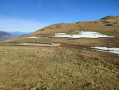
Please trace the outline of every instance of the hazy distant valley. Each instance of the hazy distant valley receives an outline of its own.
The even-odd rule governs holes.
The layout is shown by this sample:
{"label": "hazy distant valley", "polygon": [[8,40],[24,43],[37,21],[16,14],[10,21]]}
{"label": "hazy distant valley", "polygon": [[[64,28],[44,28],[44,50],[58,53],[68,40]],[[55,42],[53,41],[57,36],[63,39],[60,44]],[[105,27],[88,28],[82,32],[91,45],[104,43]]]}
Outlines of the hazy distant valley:
{"label": "hazy distant valley", "polygon": [[8,40],[21,36],[27,35],[31,33],[32,32],[10,32],[0,31],[0,41],[4,41]]}
{"label": "hazy distant valley", "polygon": [[0,41],[4,41],[15,38],[16,36],[9,33],[8,32],[0,31]]}
{"label": "hazy distant valley", "polygon": [[11,34],[17,36],[22,36],[27,35],[33,33],[31,32],[21,32],[17,31],[15,32],[8,32]]}

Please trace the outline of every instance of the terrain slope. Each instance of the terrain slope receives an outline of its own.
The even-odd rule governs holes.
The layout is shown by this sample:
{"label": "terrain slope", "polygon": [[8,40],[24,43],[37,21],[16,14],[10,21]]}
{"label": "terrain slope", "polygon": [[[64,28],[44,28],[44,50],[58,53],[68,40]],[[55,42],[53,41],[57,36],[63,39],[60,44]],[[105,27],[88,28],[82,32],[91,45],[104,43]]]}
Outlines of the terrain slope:
{"label": "terrain slope", "polygon": [[12,35],[7,32],[4,31],[0,31],[0,41],[3,41],[11,39],[17,37],[13,35]]}
{"label": "terrain slope", "polygon": [[[118,21],[119,16],[109,16],[103,18],[99,20],[88,21],[69,23],[61,23],[55,24],[42,28],[31,34],[13,39],[9,41],[1,42],[0,43],[0,89],[3,90],[119,90],[119,54],[110,52],[109,50],[103,51],[94,49],[91,47],[98,47],[117,48],[116,52],[118,52],[119,46],[119,19]],[[66,33],[68,34],[75,31],[87,31],[100,32],[101,34],[113,36],[113,37],[90,38],[64,38],[60,37],[44,38],[27,38],[29,37],[33,37],[39,34],[45,34]],[[43,42],[60,44],[60,46],[51,46],[23,45],[17,45],[20,44],[18,43],[23,44],[27,42],[31,42],[35,44],[37,44]],[[31,43],[26,43],[29,44]]]}
{"label": "terrain slope", "polygon": [[84,21],[80,22],[68,23],[59,23],[47,26],[38,30],[31,34],[21,37],[14,39],[15,40],[23,39],[25,37],[38,35],[36,34],[47,34],[62,33],[69,33],[75,31],[83,31],[81,30],[86,31],[93,31],[102,33],[108,35],[112,35],[118,37],[119,37],[119,16],[109,16],[105,17],[100,19],[100,20]]}

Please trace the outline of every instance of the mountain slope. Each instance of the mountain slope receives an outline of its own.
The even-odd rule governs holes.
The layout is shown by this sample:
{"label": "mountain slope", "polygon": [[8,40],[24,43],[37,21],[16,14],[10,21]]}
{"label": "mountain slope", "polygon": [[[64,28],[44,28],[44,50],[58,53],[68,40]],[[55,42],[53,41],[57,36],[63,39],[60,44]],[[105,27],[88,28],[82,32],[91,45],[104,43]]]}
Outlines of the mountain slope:
{"label": "mountain slope", "polygon": [[100,19],[103,20],[119,20],[119,16],[107,16],[103,18]]}
{"label": "mountain slope", "polygon": [[[1,59],[0,68],[2,68],[0,78],[0,88],[4,90],[9,89],[20,90],[24,89],[33,90],[51,89],[64,90],[78,90],[76,89],[83,90],[103,90],[103,89],[107,90],[111,89],[112,90],[119,90],[119,55],[117,54],[112,53],[107,50],[103,52],[100,50],[95,50],[91,47],[102,47],[119,48],[119,22],[116,20],[96,20],[94,21],[90,21],[71,23],[64,23],[51,25],[38,30],[32,34],[20,37],[18,37],[7,42],[0,42],[0,53]],[[81,38],[77,39],[67,38],[27,38],[25,37],[33,36],[37,34],[46,33],[51,33],[66,32],[66,33],[74,31],[83,31],[95,31],[112,35],[116,36],[115,37],[103,38]],[[62,45],[56,47],[46,46],[39,46],[31,45],[21,46],[21,42],[33,42],[37,45],[37,42],[49,42],[58,43]],[[118,48],[117,51],[118,53]]]}
{"label": "mountain slope", "polygon": [[107,32],[107,31],[119,33],[119,16],[108,16],[101,19],[102,20],[87,21],[82,22],[68,23],[64,23],[54,24],[43,28],[38,30],[32,34],[36,34],[51,33],[66,32],[78,31],[83,30],[95,31],[102,32]]}
{"label": "mountain slope", "polygon": [[0,31],[0,41],[3,41],[15,38],[16,36],[9,34],[8,32]]}
{"label": "mountain slope", "polygon": [[[16,41],[20,40],[18,41],[23,41],[25,37],[34,36],[38,34],[47,34],[62,33],[67,33],[75,31],[83,31],[81,30],[86,31],[92,31],[99,32],[103,34],[110,35],[117,37],[119,37],[119,22],[118,18],[119,16],[108,16],[101,19],[101,20],[85,21],[81,22],[67,23],[59,23],[47,26],[38,30],[31,34],[24,36],[13,39],[12,41]],[[106,20],[103,19],[107,18],[106,19]]]}

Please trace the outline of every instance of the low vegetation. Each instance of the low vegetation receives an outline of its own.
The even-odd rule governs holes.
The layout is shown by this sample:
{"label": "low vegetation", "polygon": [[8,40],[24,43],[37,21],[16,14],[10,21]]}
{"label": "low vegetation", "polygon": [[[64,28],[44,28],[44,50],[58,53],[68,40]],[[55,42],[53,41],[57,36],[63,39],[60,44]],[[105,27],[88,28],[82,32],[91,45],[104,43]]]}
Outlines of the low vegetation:
{"label": "low vegetation", "polygon": [[[61,23],[48,26],[41,29],[31,34],[26,36],[18,37],[9,41],[0,42],[0,89],[3,90],[119,90],[119,55],[114,53],[97,51],[92,49],[91,47],[99,46],[102,47],[112,47],[119,48],[119,24],[118,19],[116,22],[115,20],[115,16],[113,21],[109,19],[113,17],[109,17],[107,18],[102,18],[101,20],[89,21],[73,23]],[[103,34],[110,35],[116,37],[102,38],[93,38],[95,39],[87,38],[74,39],[68,38],[35,38],[31,39],[25,37],[29,37],[34,36],[37,34],[43,34],[48,33],[46,34],[57,33],[70,33],[76,31],[90,31],[99,32]],[[46,47],[32,46],[34,45],[28,46],[19,46],[16,44],[21,42],[47,42],[60,43],[61,45],[62,46],[52,47]],[[108,26],[107,24],[111,24],[113,26]]]}
{"label": "low vegetation", "polygon": [[46,29],[42,29],[39,31],[44,31]]}
{"label": "low vegetation", "polygon": [[104,26],[113,26],[113,24],[107,24]]}
{"label": "low vegetation", "polygon": [[[116,66],[108,61],[105,62],[103,56],[100,57],[101,54],[96,54],[96,56],[90,56],[91,52],[84,50],[70,49],[64,47],[60,47],[54,48],[56,47],[36,47],[6,46],[0,46],[1,53],[0,54],[1,59],[0,62],[1,73],[0,74],[0,88],[3,89],[26,89],[36,90],[53,89],[64,90],[68,89],[72,90],[83,89],[89,90],[90,89],[118,89],[119,80],[118,75],[119,77],[119,70],[115,67]],[[109,58],[108,56],[106,60],[110,59]]]}

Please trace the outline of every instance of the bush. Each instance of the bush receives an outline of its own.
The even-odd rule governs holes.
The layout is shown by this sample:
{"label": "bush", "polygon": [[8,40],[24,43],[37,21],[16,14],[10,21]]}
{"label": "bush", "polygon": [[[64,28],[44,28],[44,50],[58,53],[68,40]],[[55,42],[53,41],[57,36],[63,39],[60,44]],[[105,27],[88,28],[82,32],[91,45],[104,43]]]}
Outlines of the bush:
{"label": "bush", "polygon": [[113,26],[113,24],[107,24],[104,26]]}
{"label": "bush", "polygon": [[117,24],[117,22],[112,23],[115,24]]}
{"label": "bush", "polygon": [[95,20],[94,23],[97,23]]}
{"label": "bush", "polygon": [[46,29],[42,29],[39,31],[44,31]]}

